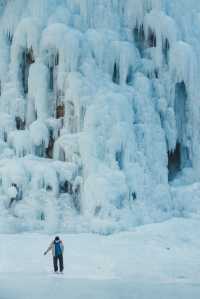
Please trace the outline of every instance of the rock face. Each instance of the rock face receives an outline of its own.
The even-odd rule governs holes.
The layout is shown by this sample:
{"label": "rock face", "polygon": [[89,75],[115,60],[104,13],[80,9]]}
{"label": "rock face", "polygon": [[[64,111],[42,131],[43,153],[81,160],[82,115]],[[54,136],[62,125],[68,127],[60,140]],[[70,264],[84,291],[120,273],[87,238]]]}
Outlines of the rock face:
{"label": "rock face", "polygon": [[47,231],[91,231],[109,233],[115,230],[126,229],[135,225],[163,220],[180,212],[180,198],[174,190],[176,186],[191,184],[199,180],[200,171],[199,96],[200,2],[194,0],[187,3],[183,0],[168,1],[161,0],[11,0],[0,2],[0,185],[0,231],[42,230]]}

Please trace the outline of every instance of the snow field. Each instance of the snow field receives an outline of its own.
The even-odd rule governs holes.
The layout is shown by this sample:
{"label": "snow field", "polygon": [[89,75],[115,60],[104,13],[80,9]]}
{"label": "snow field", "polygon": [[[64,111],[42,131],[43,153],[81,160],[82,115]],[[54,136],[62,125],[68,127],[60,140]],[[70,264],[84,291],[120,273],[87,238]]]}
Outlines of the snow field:
{"label": "snow field", "polygon": [[63,275],[53,275],[52,270],[52,255],[43,256],[44,251],[54,236],[35,233],[34,234],[0,235],[1,246],[0,251],[0,274],[1,282],[0,289],[1,299],[29,299],[36,298],[40,299],[51,298],[56,294],[61,296],[68,295],[72,298],[106,298],[128,298],[132,299],[155,298],[161,299],[198,298],[200,294],[200,255],[199,251],[200,239],[199,220],[195,220],[179,218],[175,218],[161,224],[152,224],[139,227],[129,232],[119,233],[108,236],[102,236],[94,234],[75,234],[61,235],[65,245],[64,259],[65,263],[65,270]]}

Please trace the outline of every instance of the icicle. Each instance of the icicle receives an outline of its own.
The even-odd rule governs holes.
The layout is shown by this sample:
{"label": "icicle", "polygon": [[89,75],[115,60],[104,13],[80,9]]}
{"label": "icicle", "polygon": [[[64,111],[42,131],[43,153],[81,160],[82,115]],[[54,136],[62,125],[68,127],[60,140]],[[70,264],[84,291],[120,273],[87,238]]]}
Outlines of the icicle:
{"label": "icicle", "polygon": [[28,108],[31,104],[32,107],[32,101],[34,102],[35,110],[37,117],[40,121],[42,121],[46,119],[49,113],[49,109],[47,101],[48,83],[48,70],[46,66],[41,63],[37,62],[30,66],[30,71],[28,85],[29,91],[28,96],[31,100],[30,99],[30,104],[28,102]]}

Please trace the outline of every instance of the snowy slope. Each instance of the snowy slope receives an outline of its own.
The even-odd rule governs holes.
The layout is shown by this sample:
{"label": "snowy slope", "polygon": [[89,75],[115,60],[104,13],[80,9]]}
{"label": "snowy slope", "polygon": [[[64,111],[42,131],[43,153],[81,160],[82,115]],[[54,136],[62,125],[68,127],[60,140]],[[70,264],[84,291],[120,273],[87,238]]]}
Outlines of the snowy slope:
{"label": "snowy slope", "polygon": [[199,93],[200,63],[199,59],[200,43],[200,3],[196,0],[55,0],[12,0],[0,2],[0,217],[0,232],[39,231],[52,232],[98,232],[106,234],[116,231],[129,229],[137,225],[166,220],[173,216],[186,216],[199,214],[200,202],[197,195],[200,191],[199,183],[200,175],[200,118]]}
{"label": "snowy slope", "polygon": [[67,234],[61,236],[65,244],[64,258],[65,262],[65,273],[61,275],[52,274],[52,255],[43,256],[43,252],[53,237],[52,235],[32,234],[0,235],[0,295],[1,299],[55,298],[55,296],[74,298],[103,298],[116,299],[120,298],[139,299],[167,299],[190,298],[197,299],[200,295],[200,255],[199,251],[200,243],[200,237],[199,220],[175,218],[161,224],[152,224],[137,228],[130,232],[124,232],[105,237],[97,234]]}

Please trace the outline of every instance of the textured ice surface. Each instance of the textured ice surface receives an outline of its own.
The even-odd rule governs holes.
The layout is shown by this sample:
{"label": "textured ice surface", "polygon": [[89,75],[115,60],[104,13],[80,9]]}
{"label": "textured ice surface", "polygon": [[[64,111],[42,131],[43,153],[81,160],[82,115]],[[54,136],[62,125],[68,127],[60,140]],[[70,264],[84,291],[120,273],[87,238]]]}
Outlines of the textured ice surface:
{"label": "textured ice surface", "polygon": [[199,189],[200,165],[199,105],[200,41],[200,1],[134,0],[37,0],[0,1],[0,185],[0,232],[12,232],[30,230],[84,232],[92,231],[107,234],[117,230],[128,229],[136,225],[164,220],[176,215],[192,215],[199,211],[199,202],[195,189]]}
{"label": "textured ice surface", "polygon": [[70,298],[118,299],[122,298],[127,299],[186,299],[190,298],[198,299],[200,295],[199,276],[199,253],[200,239],[199,220],[177,218],[160,224],[151,224],[139,227],[130,232],[117,233],[110,236],[101,236],[97,234],[65,234],[60,236],[65,244],[64,260],[65,268],[63,275],[53,274],[52,269],[52,258],[51,253],[44,257],[43,252],[49,244],[53,237],[52,235],[29,233],[22,234],[0,235],[1,246],[0,251],[0,299],[20,299],[35,298],[42,299],[68,296]]}

